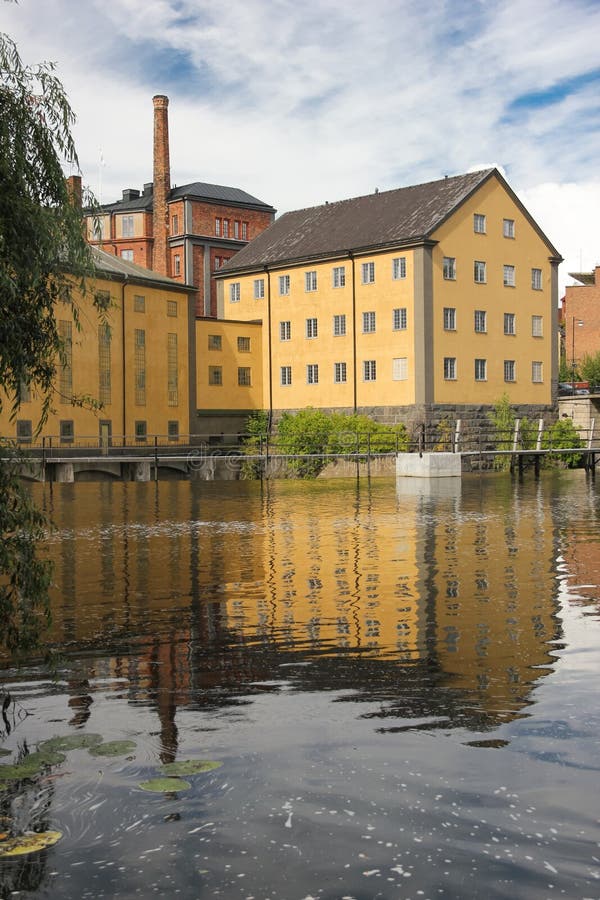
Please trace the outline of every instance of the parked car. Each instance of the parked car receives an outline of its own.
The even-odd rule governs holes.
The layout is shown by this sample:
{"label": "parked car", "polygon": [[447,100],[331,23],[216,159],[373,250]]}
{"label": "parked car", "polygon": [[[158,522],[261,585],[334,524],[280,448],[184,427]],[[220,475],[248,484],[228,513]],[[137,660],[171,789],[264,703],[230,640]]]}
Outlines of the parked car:
{"label": "parked car", "polygon": [[575,386],[570,383],[558,383],[558,392],[559,396],[580,395],[589,395],[590,391],[588,388],[583,388]]}

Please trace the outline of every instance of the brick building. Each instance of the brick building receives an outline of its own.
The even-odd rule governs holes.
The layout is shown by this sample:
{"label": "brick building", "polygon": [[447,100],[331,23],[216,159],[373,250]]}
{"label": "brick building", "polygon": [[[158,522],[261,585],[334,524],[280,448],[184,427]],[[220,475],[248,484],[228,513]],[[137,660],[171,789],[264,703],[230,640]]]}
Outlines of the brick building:
{"label": "brick building", "polygon": [[564,344],[564,358],[568,366],[576,368],[585,355],[594,355],[600,351],[600,264],[590,273],[569,273],[571,277],[581,283],[566,287],[561,312],[561,322],[563,326]]}
{"label": "brick building", "polygon": [[[89,241],[107,252],[194,287],[196,291],[196,314],[204,316],[216,316],[216,292],[210,275],[273,222],[276,209],[238,188],[198,182],[171,187],[168,123],[168,98],[159,94],[153,98],[154,124],[153,182],[145,183],[142,190],[124,189],[121,200],[101,206],[98,215],[87,215],[87,232]],[[72,190],[78,191],[77,178],[72,177]]]}

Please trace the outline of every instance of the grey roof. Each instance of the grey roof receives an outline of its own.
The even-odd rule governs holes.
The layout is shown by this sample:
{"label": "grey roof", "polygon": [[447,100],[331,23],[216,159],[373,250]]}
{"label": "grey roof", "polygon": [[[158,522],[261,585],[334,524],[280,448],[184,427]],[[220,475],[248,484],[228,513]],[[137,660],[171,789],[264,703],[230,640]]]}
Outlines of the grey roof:
{"label": "grey roof", "polygon": [[111,254],[92,246],[91,251],[98,273],[120,281],[128,280],[137,283],[143,283],[161,285],[173,289],[188,292],[195,290],[192,286],[183,284],[171,278]]}
{"label": "grey roof", "polygon": [[[169,191],[168,200],[172,201],[186,197],[191,197],[214,203],[221,203],[226,205],[256,208],[268,212],[275,212],[274,208],[244,191],[238,188],[199,182],[174,187]],[[151,192],[138,198],[127,200],[122,199],[111,203],[101,204],[101,209],[106,212],[152,210],[153,202],[153,193]]]}
{"label": "grey roof", "polygon": [[568,272],[569,276],[579,282],[583,285],[595,285],[595,272],[586,273]]}
{"label": "grey roof", "polygon": [[284,264],[298,260],[324,257],[400,244],[410,244],[428,239],[447,217],[492,175],[497,176],[516,202],[521,207],[552,252],[557,255],[549,241],[545,237],[496,169],[491,168],[427,183],[373,194],[286,213],[246,246],[236,253],[232,260],[221,268],[216,277],[269,264]]}

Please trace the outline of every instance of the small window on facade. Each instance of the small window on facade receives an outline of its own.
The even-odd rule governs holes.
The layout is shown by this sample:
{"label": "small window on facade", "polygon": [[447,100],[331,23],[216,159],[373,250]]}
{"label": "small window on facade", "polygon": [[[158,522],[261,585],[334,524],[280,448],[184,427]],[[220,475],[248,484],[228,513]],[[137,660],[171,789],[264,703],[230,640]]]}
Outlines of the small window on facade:
{"label": "small window on facade", "polygon": [[475,283],[486,283],[486,262],[477,260],[474,263],[474,279]]}
{"label": "small window on facade", "polygon": [[131,215],[126,215],[121,217],[121,237],[125,238],[129,238],[134,237],[134,217]]}
{"label": "small window on facade", "polygon": [[175,235],[179,234],[179,218],[177,214],[172,215],[172,232],[171,230],[172,235]]}
{"label": "small window on facade", "polygon": [[73,420],[63,420],[59,422],[60,436],[61,443],[72,443],[74,439],[74,424]]}
{"label": "small window on facade", "polygon": [[93,304],[99,311],[104,312],[109,309],[110,303],[110,292],[105,290],[100,290],[95,292]]}
{"label": "small window on facade", "polygon": [[240,302],[241,289],[240,282],[235,282],[230,284],[230,302]]}
{"label": "small window on facade", "polygon": [[393,359],[392,374],[392,380],[396,381],[407,380],[408,376],[408,359],[404,357]]}
{"label": "small window on facade", "polygon": [[394,308],[393,311],[393,330],[405,330],[407,327],[407,308]]}
{"label": "small window on facade", "polygon": [[512,219],[503,218],[503,236],[506,238],[515,238],[515,221]]}
{"label": "small window on facade", "polygon": [[332,269],[332,283],[334,288],[343,288],[346,282],[345,273],[345,266],[337,266]]}
{"label": "small window on facade", "polygon": [[363,363],[363,381],[376,381],[376,360],[364,360]]}
{"label": "small window on facade", "polygon": [[511,313],[504,313],[504,335],[516,335],[516,318],[515,314]]}
{"label": "small window on facade", "polygon": [[280,321],[280,341],[287,341],[291,340],[291,321]]}
{"label": "small window on facade", "polygon": [[318,335],[318,322],[317,318],[312,317],[306,319],[306,338],[316,338]]}
{"label": "small window on facade", "polygon": [[503,282],[504,286],[508,286],[515,287],[515,267],[512,265],[503,265]]}
{"label": "small window on facade", "polygon": [[292,370],[291,366],[282,366],[280,369],[280,382],[282,386],[290,386],[292,383]]}
{"label": "small window on facade", "polygon": [[222,221],[220,217],[216,217],[215,220],[215,235],[217,236],[221,236],[222,226]]}
{"label": "small window on facade", "polygon": [[444,330],[452,331],[456,330],[456,308],[445,307],[443,311],[443,318]]}
{"label": "small window on facade", "polygon": [[543,337],[543,317],[539,315],[532,315],[532,337]]}
{"label": "small window on facade", "polygon": [[235,239],[239,239],[240,235],[240,223],[237,219],[234,222],[234,237]]}
{"label": "small window on facade", "polygon": [[173,300],[167,300],[167,316],[172,317],[177,317],[178,313],[178,306],[177,301]]}
{"label": "small window on facade", "polygon": [[264,278],[254,279],[254,299],[263,299],[265,295],[265,282]]}
{"label": "small window on facade", "polygon": [[16,438],[18,443],[31,443],[33,430],[31,420],[26,420],[18,419],[16,422]]}
{"label": "small window on facade", "polygon": [[146,421],[142,420],[137,420],[134,425],[135,433],[135,440],[141,442],[146,441],[147,435],[147,425]]}
{"label": "small window on facade", "polygon": [[208,349],[215,351],[222,351],[222,336],[220,335],[208,334]]}
{"label": "small window on facade", "polygon": [[311,385],[314,384],[318,384],[319,380],[319,369],[318,364],[309,364],[306,366],[307,378],[307,384]]}
{"label": "small window on facade", "polygon": [[134,312],[138,312],[143,313],[145,312],[145,296],[141,295],[134,295],[133,302],[133,306]]}
{"label": "small window on facade", "polygon": [[208,366],[208,382],[210,386],[220,386],[223,384],[222,371],[222,366]]}
{"label": "small window on facade", "polygon": [[445,280],[456,280],[456,258],[452,257],[443,257],[443,276]]}
{"label": "small window on facade", "polygon": [[515,360],[504,360],[504,382],[515,382]]}
{"label": "small window on facade", "polygon": [[361,264],[362,282],[364,284],[369,284],[374,283],[375,279],[375,262],[367,262]]}
{"label": "small window on facade", "polygon": [[333,332],[334,336],[342,336],[346,335],[346,314],[333,315]]}
{"label": "small window on facade", "polygon": [[394,258],[392,261],[392,278],[395,280],[402,279],[406,278],[406,257],[402,257]]}
{"label": "small window on facade", "polygon": [[475,371],[474,373],[476,381],[487,381],[487,359],[475,359]]}
{"label": "small window on facade", "polygon": [[376,316],[375,311],[369,311],[367,312],[363,312],[363,333],[374,333],[376,330]]}
{"label": "small window on facade", "polygon": [[540,361],[532,361],[532,383],[543,383],[543,363]]}
{"label": "small window on facade", "polygon": [[287,274],[279,276],[279,296],[286,296],[290,294],[290,274]]}
{"label": "small window on facade", "polygon": [[314,270],[305,272],[305,291],[308,292],[317,291],[317,272]]}
{"label": "small window on facade", "polygon": [[181,273],[181,258],[180,254],[175,254],[174,257],[174,275],[180,275]]}
{"label": "small window on facade", "polygon": [[246,222],[242,222],[242,240],[246,241],[248,238],[248,223]]}
{"label": "small window on facade", "polygon": [[482,214],[474,214],[474,233],[485,234],[486,232],[486,216]]}
{"label": "small window on facade", "polygon": [[168,423],[168,441],[179,441],[179,422],[176,420],[169,420]]}
{"label": "small window on facade", "polygon": [[239,352],[250,353],[250,337],[242,336],[238,336],[237,341],[237,348]]}
{"label": "small window on facade", "polygon": [[485,333],[487,330],[487,316],[485,310],[475,310],[474,315],[474,328],[475,332],[480,333]]}
{"label": "small window on facade", "polygon": [[222,221],[223,237],[228,238],[229,236],[229,231],[230,223],[228,219],[223,219]]}
{"label": "small window on facade", "polygon": [[532,268],[531,273],[531,283],[532,289],[537,290],[542,290],[542,270],[538,268]]}
{"label": "small window on facade", "polygon": [[456,357],[444,357],[444,380],[456,380]]}
{"label": "small window on facade", "polygon": [[247,367],[238,367],[238,386],[251,386],[251,368]]}
{"label": "small window on facade", "polygon": [[346,383],[347,379],[347,367],[346,362],[335,362],[334,365],[334,383]]}
{"label": "small window on facade", "polygon": [[121,258],[125,261],[134,262],[134,251],[131,249],[121,249],[120,254]]}

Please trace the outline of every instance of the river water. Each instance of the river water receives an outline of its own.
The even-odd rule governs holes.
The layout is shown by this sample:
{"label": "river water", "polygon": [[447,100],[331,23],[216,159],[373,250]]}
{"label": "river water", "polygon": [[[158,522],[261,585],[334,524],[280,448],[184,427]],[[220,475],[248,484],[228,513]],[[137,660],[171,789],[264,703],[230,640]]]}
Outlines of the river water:
{"label": "river water", "polygon": [[[99,733],[105,741],[132,740],[129,752],[113,757],[92,756],[85,748],[68,751],[65,761],[0,793],[0,821],[23,830],[59,830],[63,839],[43,853],[0,861],[0,897],[105,898],[214,897],[276,900],[402,898],[600,898],[600,620],[600,508],[598,488],[580,470],[515,481],[504,473],[425,482],[413,479],[246,482],[83,483],[32,488],[56,524],[46,549],[56,565],[49,647],[60,652],[53,676],[33,659],[18,670],[0,667],[0,683],[12,700],[0,731],[1,765],[53,736]],[[150,793],[138,787],[170,762],[199,758],[220,762],[220,767],[188,778],[188,790]]]}

